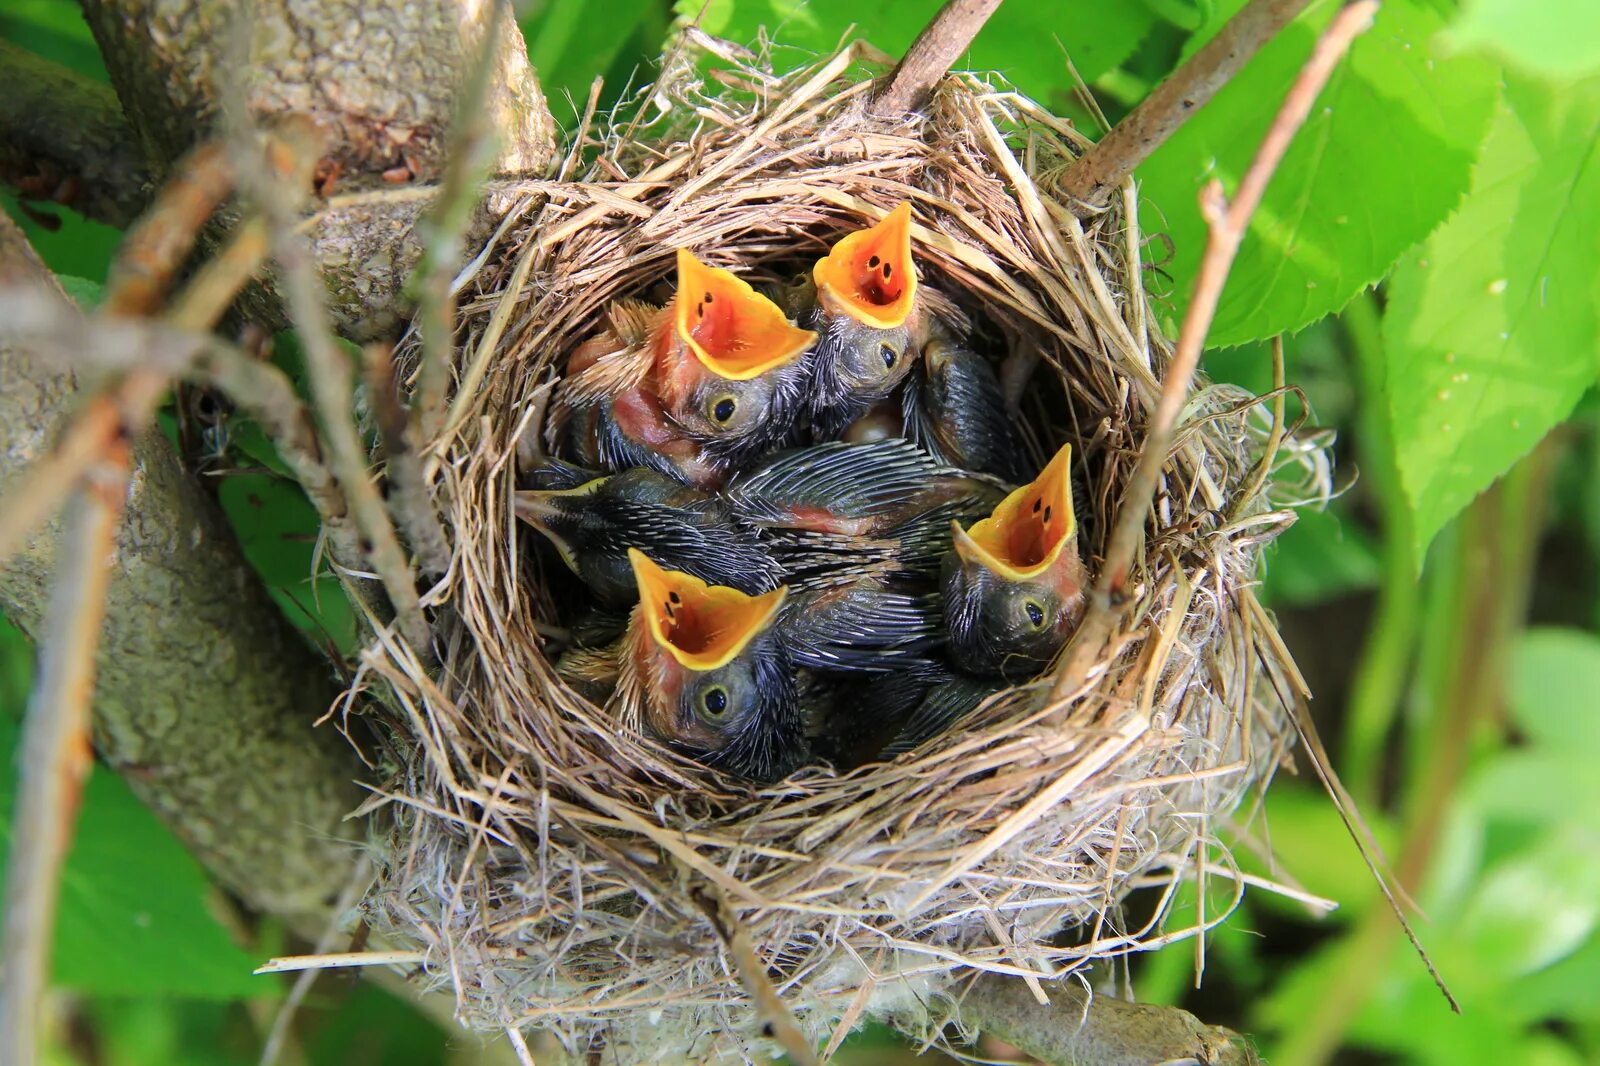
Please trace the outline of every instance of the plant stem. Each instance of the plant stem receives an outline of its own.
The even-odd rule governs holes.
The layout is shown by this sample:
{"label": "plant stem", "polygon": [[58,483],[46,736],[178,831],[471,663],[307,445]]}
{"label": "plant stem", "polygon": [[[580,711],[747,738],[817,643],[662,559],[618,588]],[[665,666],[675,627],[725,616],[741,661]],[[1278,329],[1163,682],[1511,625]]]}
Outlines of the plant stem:
{"label": "plant stem", "polygon": [[51,599],[38,676],[23,728],[20,777],[5,899],[3,995],[0,999],[0,1059],[15,1066],[31,1066],[38,1057],[38,1015],[49,968],[59,893],[59,874],[74,832],[82,787],[92,765],[89,729],[95,658],[105,610],[114,539],[126,493],[129,466],[127,441],[116,441],[109,456],[68,503],[60,571]]}
{"label": "plant stem", "polygon": [[1088,612],[1067,651],[1067,659],[1052,688],[1051,700],[1059,700],[1080,685],[1110,634],[1112,623],[1125,605],[1127,584],[1171,445],[1177,418],[1188,394],[1220,296],[1236,254],[1269,181],[1325,83],[1356,37],[1370,27],[1379,3],[1375,0],[1358,0],[1342,9],[1322,36],[1293,84],[1230,203],[1225,197],[1220,182],[1212,181],[1200,193],[1200,208],[1208,224],[1208,241],[1172,359],[1165,371],[1161,394],[1150,418],[1140,456],[1117,507],[1102,573],[1094,586]]}
{"label": "plant stem", "polygon": [[1111,194],[1139,165],[1233,78],[1251,57],[1309,4],[1311,0],[1253,0],[1223,26],[1217,34],[1160,85],[1106,135],[1067,169],[1061,181],[1064,193],[1090,206],[1102,206]]}
{"label": "plant stem", "polygon": [[[1548,444],[1532,453],[1470,507],[1457,522],[1457,542],[1442,541],[1431,559],[1433,576],[1429,607],[1452,608],[1438,618],[1440,641],[1424,674],[1423,699],[1431,713],[1411,739],[1414,769],[1405,804],[1406,839],[1396,867],[1396,877],[1403,890],[1413,894],[1422,883],[1468,763],[1473,741],[1502,701],[1507,649],[1525,613],[1533,569],[1533,548],[1541,522],[1553,450]],[[1342,964],[1318,1001],[1318,1010],[1278,1048],[1277,1061],[1316,1066],[1329,1060],[1369,996],[1395,939],[1396,927],[1388,911],[1374,907],[1345,941]]]}
{"label": "plant stem", "polygon": [[1344,730],[1343,775],[1353,796],[1365,805],[1377,803],[1385,745],[1399,707],[1415,654],[1420,603],[1412,514],[1400,482],[1391,434],[1383,347],[1376,298],[1370,292],[1357,297],[1340,317],[1352,347],[1361,391],[1357,444],[1362,479],[1379,511],[1382,537],[1381,574],[1376,610],[1353,677]]}

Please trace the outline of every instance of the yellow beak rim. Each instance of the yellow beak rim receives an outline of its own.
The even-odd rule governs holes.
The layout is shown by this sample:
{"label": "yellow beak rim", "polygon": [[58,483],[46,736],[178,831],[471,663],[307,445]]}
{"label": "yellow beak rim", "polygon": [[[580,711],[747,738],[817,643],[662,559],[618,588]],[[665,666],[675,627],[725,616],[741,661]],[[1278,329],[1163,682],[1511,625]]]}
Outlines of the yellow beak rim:
{"label": "yellow beak rim", "polygon": [[586,482],[574,488],[561,490],[519,490],[514,495],[513,502],[516,515],[540,532],[552,543],[567,566],[575,573],[579,572],[575,550],[567,540],[556,532],[549,521],[561,513],[551,502],[554,498],[586,496],[595,493],[608,479],[609,475]]}
{"label": "yellow beak rim", "polygon": [[849,316],[869,327],[888,329],[903,325],[912,312],[918,282],[911,253],[911,205],[905,200],[876,225],[847,235],[838,241],[812,271],[818,294]]}
{"label": "yellow beak rim", "polygon": [[741,654],[753,638],[769,626],[787,596],[787,586],[781,586],[771,592],[752,596],[726,586],[713,585],[686,573],[664,569],[636,548],[629,548],[628,553],[639,591],[641,610],[653,640],[685,668],[703,672],[720,668]]}
{"label": "yellow beak rim", "polygon": [[1034,580],[1054,566],[1064,548],[1076,534],[1076,521],[1070,482],[1071,444],[1064,444],[1032,482],[1012,492],[996,506],[990,516],[975,523],[970,530],[962,530],[958,523],[952,522],[954,549],[964,562],[985,567],[1010,582]]}
{"label": "yellow beak rim", "polygon": [[674,299],[674,320],[677,337],[706,369],[719,377],[742,382],[793,362],[816,341],[816,333],[793,326],[780,307],[728,270],[707,266],[686,249],[677,250],[678,289]]}

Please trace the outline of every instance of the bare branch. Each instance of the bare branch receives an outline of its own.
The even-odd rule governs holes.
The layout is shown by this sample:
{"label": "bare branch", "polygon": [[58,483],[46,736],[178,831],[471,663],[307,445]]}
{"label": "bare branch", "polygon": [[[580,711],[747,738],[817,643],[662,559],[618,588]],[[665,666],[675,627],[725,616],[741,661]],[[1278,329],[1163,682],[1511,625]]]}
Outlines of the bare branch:
{"label": "bare branch", "polygon": [[1308,6],[1311,0],[1251,0],[1208,42],[1155,89],[1109,133],[1068,167],[1061,181],[1065,194],[1093,207],[1103,206],[1111,194],[1145,159],[1226,85],[1261,47]]}
{"label": "bare branch", "polygon": [[434,508],[421,461],[410,445],[407,414],[401,404],[390,346],[381,343],[366,346],[364,363],[369,401],[386,455],[386,475],[390,488],[389,496],[391,511],[427,575],[436,578],[443,575],[449,563],[450,553],[445,533]]}
{"label": "bare branch", "polygon": [[16,188],[22,199],[55,202],[93,218],[122,228],[131,223],[149,201],[151,181],[138,143],[111,89],[6,41],[0,39],[0,180]]}
{"label": "bare branch", "polygon": [[82,786],[92,766],[89,727],[95,655],[104,616],[113,542],[127,488],[129,461],[127,441],[116,441],[100,465],[97,478],[78,492],[67,512],[60,573],[50,603],[38,674],[23,727],[19,784],[8,869],[3,948],[3,995],[0,999],[0,1060],[20,1066],[31,1066],[38,1058],[37,1014],[49,967],[61,867],[73,835]]}
{"label": "bare branch", "polygon": [[481,196],[481,187],[490,163],[495,137],[483,105],[490,88],[491,57],[498,45],[500,22],[491,20],[482,44],[482,54],[461,92],[449,137],[451,149],[437,196],[417,228],[423,252],[417,271],[418,324],[420,328],[423,354],[413,406],[411,434],[413,449],[419,450],[437,438],[443,426],[454,349],[455,307],[450,281],[462,258],[463,239]]}
{"label": "bare branch", "polygon": [[1209,226],[1208,240],[1192,295],[1139,458],[1122,497],[1110,535],[1103,568],[1093,590],[1089,611],[1068,649],[1066,663],[1058,673],[1051,699],[1063,699],[1082,684],[1126,601],[1126,587],[1160,475],[1172,445],[1175,422],[1187,398],[1220,295],[1238,249],[1267,184],[1326,81],[1355,38],[1371,26],[1379,0],[1357,0],[1341,10],[1323,34],[1292,87],[1240,183],[1236,197],[1230,206],[1216,180],[1200,193],[1200,208]]}
{"label": "bare branch", "polygon": [[975,1022],[982,1031],[997,1036],[1050,1066],[1075,1066],[1084,1062],[1104,1066],[1149,1066],[1156,1063],[1194,1063],[1203,1066],[1256,1066],[1259,1060],[1247,1041],[1228,1029],[1206,1025],[1190,1013],[1171,1007],[1135,1003],[1101,994],[1092,995],[1073,979],[1049,985],[1050,1006],[1041,1006],[1022,980],[990,974],[979,977],[961,1002],[961,1014]]}
{"label": "bare branch", "polygon": [[899,116],[920,107],[943,76],[966,51],[984,24],[999,6],[1001,0],[949,0],[918,36],[870,105],[871,113],[881,117]]}

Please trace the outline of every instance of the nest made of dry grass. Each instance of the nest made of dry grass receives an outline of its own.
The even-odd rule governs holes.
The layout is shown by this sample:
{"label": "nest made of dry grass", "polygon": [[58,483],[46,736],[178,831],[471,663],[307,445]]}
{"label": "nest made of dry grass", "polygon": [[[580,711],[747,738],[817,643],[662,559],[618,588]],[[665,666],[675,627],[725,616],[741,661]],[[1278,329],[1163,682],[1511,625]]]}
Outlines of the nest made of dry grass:
{"label": "nest made of dry grass", "polygon": [[1231,868],[1216,830],[1277,766],[1290,736],[1283,700],[1293,668],[1251,594],[1260,545],[1293,519],[1273,501],[1325,493],[1326,469],[1316,447],[1286,448],[1272,480],[1253,479],[1270,423],[1256,399],[1232,387],[1198,386],[1158,493],[1129,614],[1117,640],[1078,690],[1051,698],[1052,673],[989,700],[967,724],[905,756],[842,775],[812,767],[778,785],[751,792],[614,723],[557,679],[540,633],[556,616],[510,504],[520,468],[536,449],[544,403],[568,351],[600,327],[605,306],[669,278],[678,245],[748,276],[774,276],[816,258],[831,240],[909,198],[919,269],[1007,350],[1038,356],[1021,417],[1039,455],[1070,438],[1081,483],[1080,548],[1093,573],[1169,357],[1146,294],[1133,195],[1080,220],[1056,192],[1056,177],[1085,141],[1034,103],[974,75],[948,77],[922,114],[892,122],[868,117],[865,52],[855,48],[783,79],[745,66],[718,92],[658,92],[599,132],[600,153],[581,167],[576,149],[556,179],[523,193],[473,274],[463,303],[456,397],[435,452],[455,557],[431,597],[446,656],[436,671],[394,636],[367,654],[357,683],[390,705],[412,758],[389,790],[398,822],[367,917],[387,940],[421,947],[427,979],[454,988],[462,1020],[477,1027],[551,1030],[573,1051],[601,1049],[616,1060],[746,1058],[760,1054],[764,1008],[745,989],[758,965],[810,1037],[836,1041],[867,1013],[935,1027],[953,1012],[961,976],[985,969],[1041,981],[1194,931],[1168,926],[1165,894],[1149,923],[1125,927],[1117,904],[1130,889]]}

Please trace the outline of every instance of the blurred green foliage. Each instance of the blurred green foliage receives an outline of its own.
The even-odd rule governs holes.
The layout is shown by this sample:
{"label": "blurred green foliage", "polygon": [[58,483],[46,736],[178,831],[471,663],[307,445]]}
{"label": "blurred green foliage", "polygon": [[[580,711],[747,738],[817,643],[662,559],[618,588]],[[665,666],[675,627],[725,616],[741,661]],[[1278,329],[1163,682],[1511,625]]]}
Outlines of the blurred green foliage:
{"label": "blurred green foliage", "polygon": [[[1600,661],[1600,401],[1593,386],[1600,373],[1600,162],[1600,4],[1578,0],[1390,0],[1329,85],[1273,181],[1226,289],[1205,370],[1260,392],[1271,386],[1266,338],[1287,332],[1289,378],[1305,391],[1308,421],[1338,431],[1342,494],[1270,546],[1262,586],[1318,695],[1314,713],[1385,854],[1430,853],[1417,894],[1429,917],[1420,934],[1466,1012],[1452,1016],[1425,970],[1385,918],[1379,889],[1314,777],[1280,775],[1235,853],[1245,873],[1339,902],[1326,917],[1294,899],[1255,889],[1205,940],[1203,980],[1196,989],[1197,944],[1186,941],[1132,961],[1135,991],[1256,1035],[1269,1059],[1295,1062],[1316,1026],[1330,1027],[1337,1060],[1435,1064],[1492,1061],[1561,1066],[1600,1057]],[[194,863],[112,774],[93,775],[65,880],[55,973],[65,1004],[52,1064],[254,1063],[284,982],[247,973],[281,938],[276,930],[212,918],[220,903]],[[599,76],[602,111],[651,78],[677,19],[744,44],[768,44],[778,64],[829,51],[854,31],[898,55],[939,7],[938,0],[614,0],[539,0],[518,5],[519,22],[558,121],[571,127]],[[1244,0],[1063,0],[1051,5],[1005,0],[962,65],[991,71],[1090,130],[1097,122],[1077,98],[1080,77],[1114,122],[1224,23]],[[1170,234],[1175,254],[1161,265],[1169,328],[1185,305],[1205,233],[1194,196],[1213,177],[1231,190],[1335,1],[1319,0],[1140,170],[1147,232]],[[226,416],[205,426],[195,462],[287,616],[319,643],[350,649],[351,609],[316,553],[314,515],[257,426]],[[451,1055],[443,1034],[411,1009],[364,984],[334,977],[318,983],[297,1027],[295,1062],[441,1064]],[[1452,721],[1451,671],[1466,670],[1472,625],[1502,610],[1539,624],[1512,637],[1503,670],[1489,670],[1493,715],[1470,723],[1459,765],[1439,766]],[[119,234],[61,211],[28,212],[0,197],[78,300],[93,302]],[[107,75],[72,0],[7,0],[0,36],[96,79]],[[1463,564],[1462,511],[1522,529],[1540,551],[1529,573],[1476,573]],[[18,631],[0,623],[0,753],[12,751],[33,651]],[[1480,494],[1543,442],[1532,489],[1510,506]],[[882,1063],[907,1054],[880,1028],[851,1039],[840,1061]],[[1214,918],[1234,903],[1232,881],[1209,878],[1204,912]],[[189,410],[175,402],[163,419],[175,440],[194,440]],[[1180,892],[1171,924],[1194,920],[1199,902],[1193,885]],[[295,339],[278,337],[273,358],[295,373]],[[0,783],[1,816],[15,781],[9,756]],[[1431,800],[1440,816],[1424,833],[1414,813]]]}

